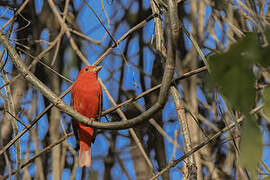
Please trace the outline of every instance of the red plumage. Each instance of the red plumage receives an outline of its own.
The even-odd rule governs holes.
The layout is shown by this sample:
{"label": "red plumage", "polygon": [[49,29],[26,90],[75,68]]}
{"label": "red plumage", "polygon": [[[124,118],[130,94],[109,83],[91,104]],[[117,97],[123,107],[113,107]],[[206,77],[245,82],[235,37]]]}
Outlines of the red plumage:
{"label": "red plumage", "polygon": [[[80,71],[74,84],[72,88],[71,104],[74,108],[77,111],[81,114],[89,118],[93,118],[95,120],[99,121],[100,119],[102,108],[102,92],[101,87],[99,83],[97,74],[101,67],[102,66],[93,67],[95,66],[86,66]],[[86,166],[89,167],[91,166],[91,143],[94,143],[95,138],[96,134],[94,129],[83,124],[75,120],[72,120],[72,124],[77,144],[76,147],[80,147],[79,158],[78,163],[80,167]]]}

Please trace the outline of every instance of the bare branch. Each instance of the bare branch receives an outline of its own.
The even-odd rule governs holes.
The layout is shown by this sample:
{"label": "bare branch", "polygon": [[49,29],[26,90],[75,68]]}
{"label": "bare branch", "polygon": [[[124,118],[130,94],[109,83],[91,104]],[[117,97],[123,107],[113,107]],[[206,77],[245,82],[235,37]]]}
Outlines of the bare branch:
{"label": "bare branch", "polygon": [[115,122],[110,122],[104,123],[95,121],[84,116],[79,113],[69,106],[59,98],[56,95],[56,94],[40,81],[33,73],[28,70],[26,66],[21,59],[6,37],[1,33],[0,37],[0,41],[3,46],[7,49],[12,61],[20,72],[23,74],[24,78],[43,94],[46,97],[50,100],[53,104],[64,112],[70,115],[78,121],[90,126],[102,129],[126,129],[143,122],[144,121],[151,117],[151,115],[155,113],[161,109],[165,104],[167,97],[168,85],[169,87],[172,77],[173,71],[173,67],[171,63],[172,60],[170,58],[169,62],[165,68],[164,78],[163,79],[164,83],[162,83],[161,87],[160,98],[157,103],[150,108],[146,111],[138,116],[127,121]]}

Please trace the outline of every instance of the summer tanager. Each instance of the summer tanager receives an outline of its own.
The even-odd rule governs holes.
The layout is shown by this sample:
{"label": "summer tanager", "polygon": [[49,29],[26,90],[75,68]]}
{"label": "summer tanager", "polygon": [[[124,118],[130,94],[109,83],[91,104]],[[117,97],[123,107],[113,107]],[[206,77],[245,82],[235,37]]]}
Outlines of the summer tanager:
{"label": "summer tanager", "polygon": [[[80,71],[74,84],[72,88],[71,99],[71,104],[74,108],[77,111],[81,114],[91,119],[99,121],[100,119],[102,108],[102,92],[101,87],[98,81],[97,73],[101,68],[101,66],[86,66]],[[80,167],[86,166],[89,167],[91,166],[91,143],[94,143],[96,132],[93,128],[85,125],[73,119],[72,124],[77,144],[76,145],[76,149],[80,148],[78,163]]]}

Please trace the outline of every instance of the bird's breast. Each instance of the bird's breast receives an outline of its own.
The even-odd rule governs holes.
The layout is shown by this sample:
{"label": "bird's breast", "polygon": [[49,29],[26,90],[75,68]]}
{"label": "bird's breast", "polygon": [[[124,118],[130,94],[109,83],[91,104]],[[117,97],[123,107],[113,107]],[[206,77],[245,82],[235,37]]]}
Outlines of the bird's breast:
{"label": "bird's breast", "polygon": [[92,86],[85,86],[73,87],[75,88],[73,91],[73,98],[74,108],[81,114],[90,118],[96,118],[99,108],[100,98],[101,92],[99,84],[95,86],[91,85]]}

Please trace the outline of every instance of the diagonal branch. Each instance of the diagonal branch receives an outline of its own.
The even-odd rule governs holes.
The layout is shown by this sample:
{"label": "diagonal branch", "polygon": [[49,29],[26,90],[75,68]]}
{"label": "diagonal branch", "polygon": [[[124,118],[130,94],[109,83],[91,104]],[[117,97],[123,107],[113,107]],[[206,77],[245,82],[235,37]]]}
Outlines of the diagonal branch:
{"label": "diagonal branch", "polygon": [[82,54],[71,35],[70,31],[69,30],[69,29],[64,21],[58,12],[56,7],[53,1],[54,0],[49,0],[48,3],[59,22],[60,25],[61,23],[61,26],[64,30],[69,40],[72,47],[76,53],[84,63],[88,64],[87,58]]}
{"label": "diagonal branch", "polygon": [[[34,156],[28,159],[18,168],[12,171],[11,174],[15,174],[16,171],[21,169],[25,167],[35,160],[36,158],[40,157],[40,156],[48,151],[50,151],[52,148],[66,140],[68,138],[72,136],[73,134],[73,132],[70,133],[64,136],[57,141],[51,144],[45,148],[37,154]],[[5,179],[9,177],[7,176],[3,176],[5,177],[0,177],[1,179]]]}
{"label": "diagonal branch", "polygon": [[[242,122],[244,118],[244,116],[241,116],[236,122],[232,123],[218,132],[214,135],[192,149],[179,158],[173,161],[165,168],[158,173],[150,179],[153,180],[157,178],[167,171],[171,168],[175,166],[182,161],[196,152],[223,134],[236,126],[236,124]],[[262,108],[264,106],[260,105],[250,111],[250,114],[253,114],[259,112]]]}
{"label": "diagonal branch", "polygon": [[23,74],[24,78],[43,94],[46,97],[57,107],[64,112],[68,114],[80,122],[95,128],[106,129],[126,129],[134,126],[144,121],[149,119],[152,115],[160,110],[165,104],[167,97],[169,87],[172,77],[173,71],[173,67],[170,63],[166,63],[164,77],[162,81],[161,89],[158,102],[156,102],[153,106],[143,113],[138,116],[127,121],[115,122],[98,122],[88,118],[82,115],[68,105],[63,101],[50,89],[37,78],[33,73],[29,71],[19,55],[5,36],[0,31],[0,43],[7,49],[12,61],[20,73]]}
{"label": "diagonal branch", "polygon": [[[47,111],[48,111],[54,106],[52,103],[44,109],[33,121],[31,121],[32,123],[19,133],[0,150],[0,156],[6,151],[21,137],[35,125],[43,115],[47,113]],[[62,93],[59,97],[60,98],[64,97],[71,89],[71,87],[69,87],[66,91]]]}
{"label": "diagonal branch", "polygon": [[[142,154],[149,167],[153,173],[154,175],[155,173],[155,171],[150,159],[147,155],[140,141],[133,128],[129,128],[130,133],[132,137]],[[101,85],[103,90],[104,90],[112,104],[115,105],[116,105],[116,103],[113,98],[110,94],[101,80],[99,81]],[[116,110],[120,117],[125,121],[127,121],[127,118],[123,111],[120,109],[118,109]]]}
{"label": "diagonal branch", "polygon": [[[51,104],[45,108],[35,119],[30,122],[32,122],[31,125],[30,125],[22,131],[16,136],[7,144],[0,150],[0,156],[8,149],[23,135],[30,129],[31,129],[33,125],[35,125],[42,116],[55,105],[53,104]],[[161,87],[161,83],[154,87],[142,93],[134,98],[131,98],[115,106],[104,111],[103,110],[102,116],[103,116],[127,104],[137,100],[146,95],[160,88]],[[205,65],[204,67],[196,69],[192,71],[186,73],[172,80],[171,83],[174,83],[178,81],[189,77],[193,75],[207,70]],[[65,96],[71,90],[72,86],[70,86],[67,90],[60,95],[59,98],[61,98]],[[153,125],[150,118],[149,122]]]}
{"label": "diagonal branch", "polygon": [[[177,164],[193,154],[194,153],[196,152],[220,136],[224,133],[233,128],[233,126],[234,128],[236,123],[232,123],[232,124],[221,130],[211,137],[207,139],[207,140],[196,146],[185,154],[176,160],[172,161],[169,165],[150,179],[153,180],[160,176],[171,168],[177,165]],[[239,124],[243,119],[243,117],[242,117],[236,121],[238,122]]]}

